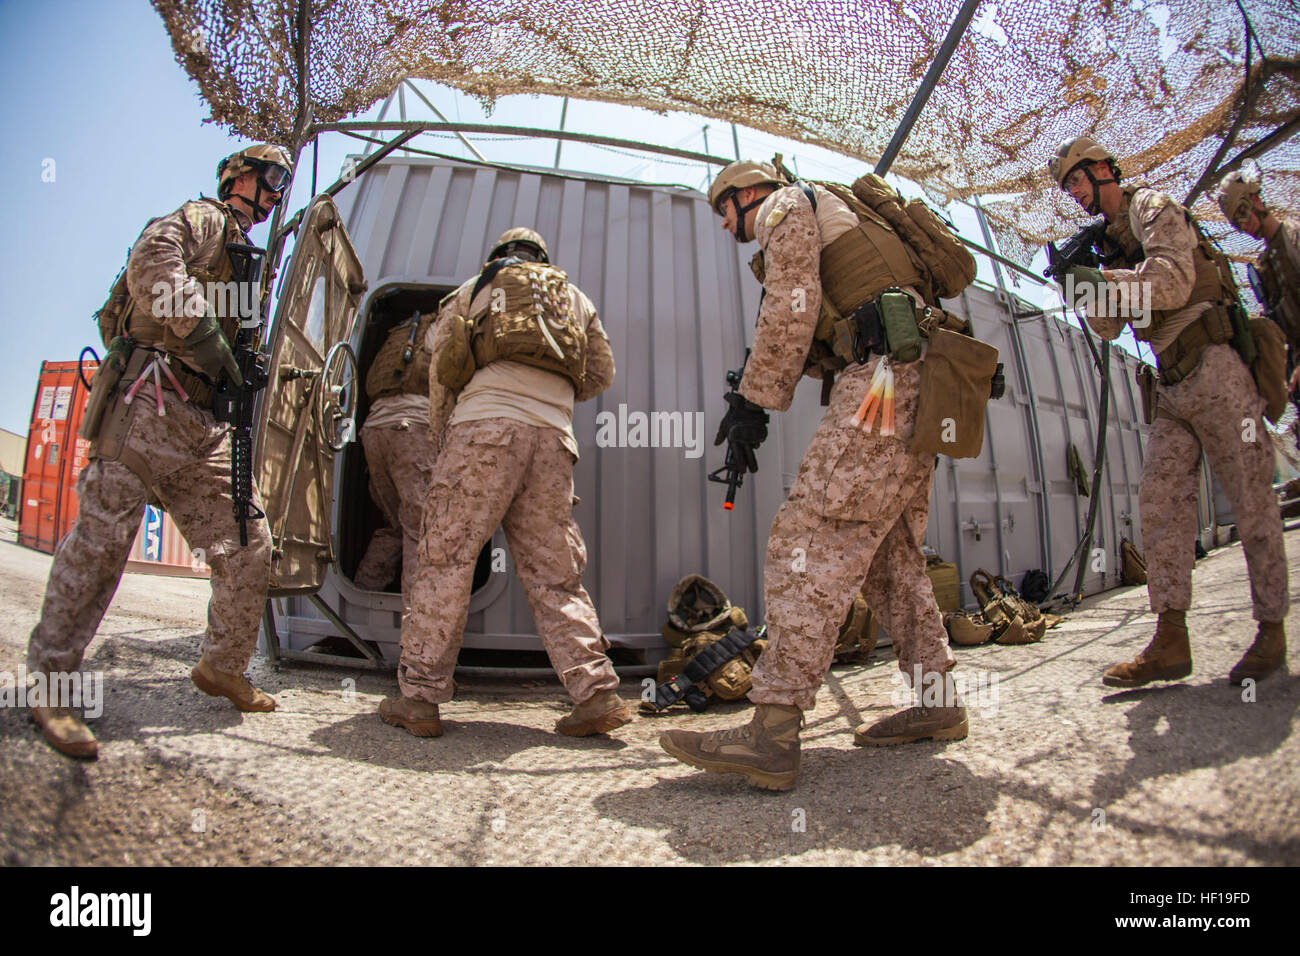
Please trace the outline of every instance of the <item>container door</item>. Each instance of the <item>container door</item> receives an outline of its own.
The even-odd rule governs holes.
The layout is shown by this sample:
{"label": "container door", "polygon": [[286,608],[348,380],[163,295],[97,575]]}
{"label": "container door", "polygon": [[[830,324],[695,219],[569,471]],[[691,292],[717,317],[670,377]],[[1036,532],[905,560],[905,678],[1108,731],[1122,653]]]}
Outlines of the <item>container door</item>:
{"label": "container door", "polygon": [[316,592],[335,558],[332,530],[334,482],[334,454],[352,438],[358,379],[355,358],[348,344],[366,286],[359,261],[333,199],[324,194],[315,198],[299,231],[294,254],[288,264],[272,330],[268,383],[261,399],[256,427],[254,469],[274,547],[270,585],[271,597]]}

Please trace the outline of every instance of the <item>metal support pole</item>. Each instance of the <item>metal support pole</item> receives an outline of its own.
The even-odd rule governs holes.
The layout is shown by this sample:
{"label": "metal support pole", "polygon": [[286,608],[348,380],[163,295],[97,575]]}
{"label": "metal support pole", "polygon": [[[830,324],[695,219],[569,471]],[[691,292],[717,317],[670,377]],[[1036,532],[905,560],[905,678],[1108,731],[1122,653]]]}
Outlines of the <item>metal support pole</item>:
{"label": "metal support pole", "polygon": [[[562,99],[562,108],[559,126],[559,130],[563,131],[564,129],[567,116],[567,109],[569,100],[567,96]],[[558,169],[560,165],[561,151],[564,140],[557,140],[556,150],[554,164],[554,168]]]}
{"label": "metal support pole", "polygon": [[891,166],[897,154],[908,137],[914,124],[924,107],[971,20],[980,0],[965,0],[900,123],[874,170],[877,175],[884,176]]}
{"label": "metal support pole", "polygon": [[[410,79],[403,81],[412,91],[440,120],[447,122],[447,118],[419,89]],[[454,133],[464,146],[481,162],[487,162],[486,157],[476,148],[470,142],[463,134],[458,131]]]}
{"label": "metal support pole", "polygon": [[733,141],[733,145],[736,159],[740,160],[741,158],[737,127],[734,122],[730,124]]}
{"label": "metal support pole", "polygon": [[314,592],[308,596],[313,605],[317,607],[344,637],[374,665],[378,667],[383,667],[383,661],[337,613],[318,594]]}

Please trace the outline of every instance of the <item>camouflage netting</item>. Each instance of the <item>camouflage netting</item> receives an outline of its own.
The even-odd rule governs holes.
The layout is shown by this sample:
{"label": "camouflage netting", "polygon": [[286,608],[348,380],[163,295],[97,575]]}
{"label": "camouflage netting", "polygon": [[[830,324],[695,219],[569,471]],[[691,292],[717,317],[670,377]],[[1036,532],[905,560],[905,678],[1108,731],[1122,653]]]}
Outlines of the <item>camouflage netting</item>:
{"label": "camouflage netting", "polygon": [[[709,116],[833,149],[871,163],[882,153],[959,8],[960,0],[667,0],[314,0],[310,33],[309,121],[332,122],[352,116],[389,94],[404,77],[429,79],[460,89],[490,105],[497,96],[521,92],[555,94]],[[1045,175],[1046,160],[1067,137],[1090,132],[1117,152],[1126,179],[1157,185],[1181,200],[1202,173],[1235,119],[1243,97],[1246,33],[1240,10],[1232,0],[1010,0],[982,5],[893,167],[939,201],[982,195],[1000,244],[1014,258],[1026,263],[1042,242],[1073,232],[1083,215]],[[177,56],[211,106],[213,119],[250,138],[292,143],[299,106],[294,31],[298,0],[153,0],[170,33]],[[1261,81],[1229,157],[1300,114],[1300,0],[1243,0],[1267,59],[1254,73]],[[1269,204],[1290,213],[1300,212],[1300,140],[1294,138],[1260,159]],[[1234,255],[1259,248],[1224,226],[1210,188],[1194,209]]]}

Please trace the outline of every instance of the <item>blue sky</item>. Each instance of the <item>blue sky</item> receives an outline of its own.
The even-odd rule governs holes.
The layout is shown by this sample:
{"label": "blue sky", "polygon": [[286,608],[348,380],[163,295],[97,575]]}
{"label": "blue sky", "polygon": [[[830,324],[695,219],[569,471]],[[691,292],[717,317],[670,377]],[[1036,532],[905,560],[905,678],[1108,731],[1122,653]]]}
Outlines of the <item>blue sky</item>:
{"label": "blue sky", "polygon": [[[103,302],[132,242],[150,217],[168,213],[199,193],[214,194],[216,162],[247,143],[203,119],[209,114],[194,85],[175,60],[161,19],[146,0],[0,0],[0,130],[6,147],[0,152],[0,206],[10,227],[0,234],[0,335],[9,373],[0,378],[0,427],[25,435],[41,361],[74,361],[84,345],[101,348],[92,314]],[[718,121],[573,100],[567,109],[566,128],[703,151],[730,156],[734,150],[731,127]],[[564,144],[563,167],[700,187],[707,181],[705,166],[621,150]],[[476,102],[452,90],[422,83],[420,88],[449,119],[554,128],[560,121],[561,100],[553,97],[504,97],[489,116]],[[767,158],[779,149],[804,177],[849,181],[866,168],[860,161],[741,128],[738,134],[742,155]],[[554,163],[555,141],[472,138],[487,159],[546,166]],[[333,181],[348,153],[360,152],[361,144],[336,133],[321,139],[320,187]],[[291,212],[310,199],[310,154],[306,153],[288,205]],[[421,137],[420,147],[466,157],[466,148],[449,135]],[[948,210],[967,237],[980,240],[973,213],[957,204]],[[436,118],[409,93],[406,98],[409,119]],[[267,224],[254,228],[254,242],[267,242]],[[1026,298],[1039,303],[1038,290],[1025,288]],[[993,279],[981,256],[981,278]],[[378,103],[365,115],[378,116]],[[398,119],[395,104],[387,118]]]}

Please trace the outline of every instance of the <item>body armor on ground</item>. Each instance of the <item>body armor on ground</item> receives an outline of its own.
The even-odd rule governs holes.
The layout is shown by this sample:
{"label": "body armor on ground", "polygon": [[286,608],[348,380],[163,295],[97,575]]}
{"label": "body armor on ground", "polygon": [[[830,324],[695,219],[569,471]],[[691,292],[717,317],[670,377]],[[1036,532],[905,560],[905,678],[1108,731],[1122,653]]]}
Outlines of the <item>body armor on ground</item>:
{"label": "body armor on ground", "polygon": [[[1176,313],[1202,303],[1212,303],[1211,307],[1184,329],[1175,341],[1157,356],[1162,384],[1172,385],[1185,378],[1196,368],[1205,347],[1230,341],[1233,336],[1233,323],[1227,308],[1236,303],[1236,290],[1226,258],[1210,241],[1198,224],[1182,206],[1173,204],[1197,233],[1198,244],[1193,255],[1195,279],[1187,301],[1177,309],[1151,311],[1150,322],[1143,328],[1134,327],[1132,331],[1137,341],[1150,341],[1158,329]],[[1122,187],[1121,205],[1116,220],[1107,223],[1106,235],[1122,253],[1123,259],[1114,263],[1121,268],[1134,268],[1147,257],[1131,228],[1129,210],[1133,195],[1141,186]]]}
{"label": "body armor on ground", "polygon": [[417,314],[391,328],[371,365],[366,378],[366,393],[372,402],[387,395],[406,394],[427,395],[431,357],[426,345],[426,336],[434,318],[433,312],[423,315]]}
{"label": "body armor on ground", "polygon": [[574,315],[569,285],[564,272],[550,265],[506,259],[505,264],[495,269],[489,281],[474,295],[474,309],[468,317],[474,365],[479,368],[504,358],[568,377],[576,389],[581,387],[585,373],[586,333]]}

